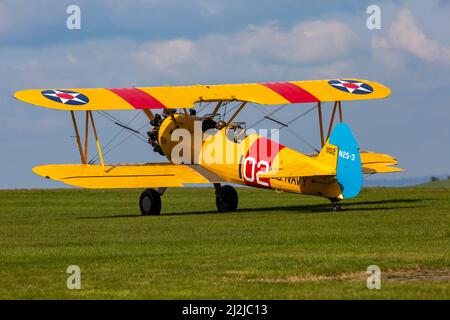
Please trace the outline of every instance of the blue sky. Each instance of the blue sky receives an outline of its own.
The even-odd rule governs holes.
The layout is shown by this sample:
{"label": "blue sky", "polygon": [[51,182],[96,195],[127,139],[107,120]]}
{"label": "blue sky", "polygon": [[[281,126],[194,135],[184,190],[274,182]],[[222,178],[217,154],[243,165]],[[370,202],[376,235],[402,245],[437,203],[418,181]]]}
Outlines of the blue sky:
{"label": "blue sky", "polygon": [[[109,87],[206,83],[251,82],[353,77],[361,77],[384,83],[392,89],[392,96],[386,100],[346,104],[344,110],[346,121],[351,125],[362,148],[393,154],[408,172],[389,176],[387,178],[414,177],[428,175],[449,174],[450,150],[450,1],[290,1],[139,0],[119,1],[1,0],[0,8],[0,188],[60,187],[59,183],[51,182],[34,175],[31,170],[32,166],[48,163],[73,163],[79,161],[69,116],[66,112],[42,109],[24,104],[12,98],[14,91],[29,88],[62,87]],[[163,161],[138,139],[131,138],[128,142],[107,155],[107,161]],[[319,145],[316,118],[311,115],[291,125],[293,129],[315,145]],[[69,31],[66,27],[66,7],[71,4],[80,5],[82,14],[82,30]],[[375,3],[381,7],[382,30],[367,30],[366,25],[366,7]],[[305,152],[311,151],[294,136],[282,131],[282,143]],[[119,129],[98,118],[103,141],[107,142]],[[298,105],[283,109],[278,118],[288,119],[305,110],[308,106]],[[250,124],[263,115],[247,111],[241,117]],[[135,112],[116,112],[115,115],[126,121],[134,117]],[[146,122],[141,116],[132,124],[138,128]]]}

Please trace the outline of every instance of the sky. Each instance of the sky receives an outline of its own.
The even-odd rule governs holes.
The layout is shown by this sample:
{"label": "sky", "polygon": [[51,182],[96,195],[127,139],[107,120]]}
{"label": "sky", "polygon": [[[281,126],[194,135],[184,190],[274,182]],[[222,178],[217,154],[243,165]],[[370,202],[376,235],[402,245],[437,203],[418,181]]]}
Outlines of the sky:
{"label": "sky", "polygon": [[[79,158],[70,117],[67,112],[45,109],[25,104],[12,98],[15,91],[33,88],[98,87],[117,87],[278,81],[356,77],[376,81],[390,87],[393,95],[383,100],[348,103],[344,104],[344,120],[351,126],[362,149],[387,153],[396,157],[407,172],[385,175],[379,178],[395,179],[435,175],[450,174],[450,0],[415,1],[341,1],[257,0],[239,1],[199,0],[134,0],[124,1],[102,0],[34,0],[0,0],[0,188],[43,188],[64,186],[35,175],[31,170],[36,165],[54,163],[78,163]],[[107,162],[144,162],[165,160],[140,140],[133,137],[106,155]],[[316,147],[320,145],[316,114],[310,114],[289,126]],[[81,30],[69,30],[66,26],[67,6],[77,4],[81,10]],[[103,144],[121,130],[117,127],[95,114]],[[367,7],[374,4],[381,8],[381,30],[367,29]],[[312,150],[294,135],[281,130],[281,143],[309,154]],[[131,124],[135,129],[144,126],[147,120],[133,111],[118,111],[112,114],[125,122],[135,119]],[[307,110],[308,105],[291,105],[276,114],[279,119],[286,121]],[[250,125],[265,115],[259,110],[247,108],[240,118]],[[274,127],[273,123],[262,121],[260,127]],[[330,104],[323,106],[329,117]],[[266,113],[275,107],[265,106]]]}

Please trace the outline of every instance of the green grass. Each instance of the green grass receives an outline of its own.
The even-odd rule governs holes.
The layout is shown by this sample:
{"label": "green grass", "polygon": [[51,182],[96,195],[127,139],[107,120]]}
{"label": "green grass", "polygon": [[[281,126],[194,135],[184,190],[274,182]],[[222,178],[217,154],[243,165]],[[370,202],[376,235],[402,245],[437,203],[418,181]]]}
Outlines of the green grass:
{"label": "green grass", "polygon": [[[425,188],[367,189],[356,199],[344,202],[344,212],[332,213],[328,202],[324,199],[245,188],[237,189],[240,196],[240,209],[237,213],[215,214],[214,191],[208,188],[168,189],[163,198],[163,212],[161,216],[142,217],[136,204],[141,190],[93,191],[69,189],[61,190],[28,190],[0,191],[0,299],[36,299],[58,298],[71,299],[111,298],[122,299],[222,299],[306,299],[321,298],[344,299],[387,299],[450,298],[450,190]],[[73,264],[80,266],[82,271],[82,290],[66,289],[66,267]],[[382,290],[366,289],[366,268],[374,263],[382,270]]]}
{"label": "green grass", "polygon": [[450,189],[450,179],[441,179],[443,180],[434,181],[425,183],[418,186],[418,187],[431,188],[441,188]]}

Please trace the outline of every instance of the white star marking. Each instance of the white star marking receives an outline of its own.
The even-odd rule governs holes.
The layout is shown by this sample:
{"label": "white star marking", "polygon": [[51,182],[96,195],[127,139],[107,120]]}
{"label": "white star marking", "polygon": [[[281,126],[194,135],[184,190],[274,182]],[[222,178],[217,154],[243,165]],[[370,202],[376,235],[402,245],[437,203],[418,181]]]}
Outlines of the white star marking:
{"label": "white star marking", "polygon": [[[352,93],[356,90],[360,90],[366,92],[372,92],[372,91],[365,88],[361,87],[364,83],[360,82],[351,82],[340,80],[340,83],[334,83],[333,86],[342,87],[349,91],[351,93]],[[359,87],[357,88],[350,88],[345,86],[344,84],[349,84],[356,85]]]}
{"label": "white star marking", "polygon": [[[77,93],[73,92],[69,93],[62,92],[58,90],[54,90],[53,89],[54,93],[47,93],[43,95],[48,96],[50,96],[55,97],[61,100],[62,103],[65,104],[69,101],[74,101],[79,102],[84,104],[87,102],[77,98],[81,93]],[[57,95],[60,94],[68,94],[74,97],[75,98],[70,99],[62,98]]]}

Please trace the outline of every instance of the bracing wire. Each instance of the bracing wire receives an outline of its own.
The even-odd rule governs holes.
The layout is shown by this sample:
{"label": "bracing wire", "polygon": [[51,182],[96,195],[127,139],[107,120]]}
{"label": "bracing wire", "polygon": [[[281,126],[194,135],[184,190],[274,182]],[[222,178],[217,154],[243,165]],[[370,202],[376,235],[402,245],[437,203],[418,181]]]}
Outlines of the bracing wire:
{"label": "bracing wire", "polygon": [[198,109],[198,114],[200,114],[211,105],[211,102],[207,102],[207,103],[200,102],[199,111]]}
{"label": "bracing wire", "polygon": [[[305,116],[312,111],[317,108],[317,105],[316,105],[304,112],[290,120],[285,124],[281,125],[278,127],[278,131],[284,128],[290,133],[306,145],[312,149],[316,152],[320,151],[312,145],[312,144],[302,137],[295,131],[289,127],[287,126],[290,124]],[[265,117],[257,122],[258,123],[259,123],[266,119],[271,120],[270,118],[266,118],[272,116],[276,121],[283,122],[274,116],[274,113],[281,109],[282,106],[283,107],[286,105],[282,105],[281,107],[276,110],[270,113],[268,113],[263,109],[256,108],[265,114]]]}
{"label": "bracing wire", "polygon": [[309,113],[317,108],[317,105],[314,106],[301,114],[296,117],[295,117],[287,122],[288,125],[303,117],[304,116],[305,116]]}
{"label": "bracing wire", "polygon": [[[130,125],[136,120],[139,115],[139,112],[126,124],[110,114],[102,110],[96,112],[122,128],[104,145],[104,150],[103,154],[106,155],[118,147],[130,138],[134,136],[147,143],[146,137],[139,131],[148,125],[148,121],[137,130],[130,128]],[[314,151],[319,152],[319,150],[293,130],[287,126],[288,125],[307,115],[312,111],[318,107],[316,105],[290,120],[278,128],[280,130],[284,128],[290,133],[306,145],[314,150]],[[282,122],[273,115],[288,105],[284,104],[268,114],[264,109],[256,108],[266,115],[249,127],[253,127],[260,123],[266,119],[271,120],[270,117],[277,121]],[[129,135],[114,145],[110,146],[120,135],[124,130],[129,128]],[[202,104],[201,101],[199,108],[199,113],[207,108],[212,103],[210,102]],[[98,152],[89,162],[89,164],[94,163],[99,159]],[[225,108],[224,118],[227,112],[226,106],[233,101],[227,101],[221,106]],[[239,103],[231,108],[228,112],[233,112],[239,105]]]}
{"label": "bracing wire", "polygon": [[[103,155],[107,155],[108,154],[115,149],[132,137],[133,135],[131,132],[130,134],[120,141],[108,149],[103,152]],[[90,164],[95,162],[100,159],[99,158],[98,153],[97,154],[94,158],[89,161]],[[148,125],[147,121],[143,126],[138,129],[139,130],[143,129],[144,127]],[[135,135],[135,136],[139,138],[146,143],[147,143],[147,140]]]}
{"label": "bracing wire", "polygon": [[[141,127],[137,130],[132,129],[127,137],[118,143],[114,145],[108,149],[114,140],[118,138],[123,131],[127,128],[136,120],[139,115],[139,112],[126,124],[121,121],[113,116],[104,111],[97,112],[107,119],[120,126],[121,127],[120,131],[115,134],[104,146],[104,150],[103,155],[105,155],[109,153],[127,140],[133,135],[143,141],[147,143],[147,141],[142,133],[138,132],[141,130],[149,123],[147,122]],[[89,162],[89,164],[95,163],[99,158],[98,152]]]}
{"label": "bracing wire", "polygon": [[[228,112],[226,110],[226,108],[225,111],[223,119],[225,120],[225,117],[226,113],[231,113],[235,110],[240,106],[240,103],[238,103],[229,110],[228,111]],[[226,106],[229,102],[226,104],[225,103],[225,107],[227,107]]]}
{"label": "bracing wire", "polygon": [[222,120],[224,120],[225,122],[225,118],[227,113],[227,108],[228,104],[225,104],[224,107],[224,112]]}
{"label": "bracing wire", "polygon": [[[135,130],[129,127],[129,126],[137,117],[140,113],[136,113],[136,115],[127,123],[126,124],[120,120],[108,113],[102,110],[97,112],[107,119],[111,121],[115,124],[125,129],[129,129],[131,131],[135,131],[135,134],[137,130]],[[145,137],[142,133],[138,132],[136,133],[139,134],[144,137]]]}
{"label": "bracing wire", "polygon": [[[270,113],[265,116],[269,117],[271,116],[282,109],[288,105],[289,104],[284,104],[280,106],[276,109]],[[248,127],[252,128],[258,124],[265,120],[264,116],[263,118],[262,118],[250,126]]]}
{"label": "bracing wire", "polygon": [[[121,128],[116,134],[116,135],[111,138],[104,146],[105,150],[121,133],[125,130],[125,128],[121,126]],[[139,113],[135,113],[137,114],[124,126],[128,127],[132,124],[139,115]],[[107,118],[108,120],[115,122],[120,123],[122,122],[117,122],[114,118],[114,121],[112,119]],[[107,116],[105,115],[101,114],[105,117]]]}

